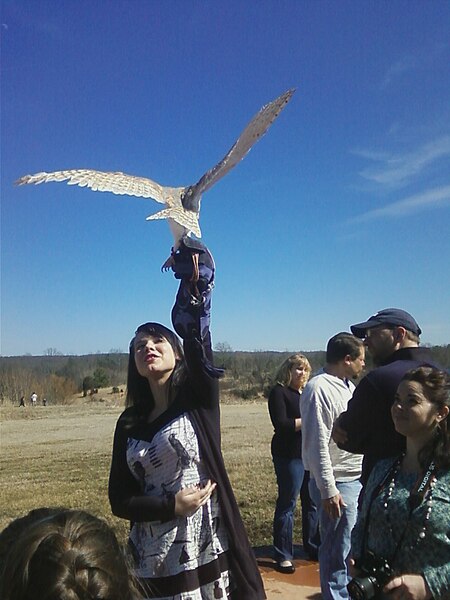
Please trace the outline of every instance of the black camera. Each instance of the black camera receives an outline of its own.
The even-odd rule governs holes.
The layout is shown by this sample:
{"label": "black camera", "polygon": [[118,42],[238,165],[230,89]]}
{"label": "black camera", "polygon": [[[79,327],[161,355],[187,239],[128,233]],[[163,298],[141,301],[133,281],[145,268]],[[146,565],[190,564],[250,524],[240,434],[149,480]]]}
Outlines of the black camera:
{"label": "black camera", "polygon": [[362,576],[353,578],[346,587],[352,600],[382,600],[388,597],[380,591],[394,573],[387,560],[377,556],[371,552],[367,552],[363,559],[354,566],[362,571]]}

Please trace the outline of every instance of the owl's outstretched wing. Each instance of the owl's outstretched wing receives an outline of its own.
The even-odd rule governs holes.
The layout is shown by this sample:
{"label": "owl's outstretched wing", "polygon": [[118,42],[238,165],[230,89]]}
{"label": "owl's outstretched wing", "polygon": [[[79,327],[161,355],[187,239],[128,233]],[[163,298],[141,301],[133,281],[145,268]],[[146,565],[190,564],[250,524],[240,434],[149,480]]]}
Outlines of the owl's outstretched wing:
{"label": "owl's outstretched wing", "polygon": [[34,184],[39,184],[47,182],[60,182],[67,181],[68,185],[77,185],[83,187],[87,187],[95,191],[111,192],[120,195],[127,195],[147,198],[151,198],[160,203],[165,203],[164,187],[149,179],[125,174],[121,172],[104,172],[93,170],[81,169],[79,170],[70,170],[58,171],[49,173],[43,172],[32,175],[27,175],[22,177],[15,182],[17,185]]}
{"label": "owl's outstretched wing", "polygon": [[273,101],[263,107],[253,118],[244,130],[238,139],[223,159],[211,169],[205,173],[193,188],[196,196],[200,195],[209,189],[221,178],[226,174],[241,161],[255,143],[264,135],[270,126],[290,100],[296,89],[291,89],[286,92]]}

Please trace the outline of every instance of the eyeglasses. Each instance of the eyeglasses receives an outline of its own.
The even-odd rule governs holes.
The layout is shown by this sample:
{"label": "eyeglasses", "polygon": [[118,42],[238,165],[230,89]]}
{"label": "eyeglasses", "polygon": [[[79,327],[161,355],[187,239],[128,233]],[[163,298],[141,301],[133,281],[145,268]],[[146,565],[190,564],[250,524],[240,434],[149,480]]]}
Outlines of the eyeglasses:
{"label": "eyeglasses", "polygon": [[373,337],[377,335],[382,331],[392,331],[396,328],[395,327],[383,326],[380,326],[372,328],[366,330],[363,339],[365,340]]}

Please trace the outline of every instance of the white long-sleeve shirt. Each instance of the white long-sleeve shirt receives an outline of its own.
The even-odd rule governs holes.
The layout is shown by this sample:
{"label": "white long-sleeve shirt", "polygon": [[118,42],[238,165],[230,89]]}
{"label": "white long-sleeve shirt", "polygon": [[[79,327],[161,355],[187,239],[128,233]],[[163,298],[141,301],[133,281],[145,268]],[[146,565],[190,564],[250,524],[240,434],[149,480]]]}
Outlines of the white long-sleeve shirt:
{"label": "white long-sleeve shirt", "polygon": [[339,493],[335,482],[352,481],[359,478],[361,473],[362,455],[353,454],[340,449],[331,438],[331,433],[334,421],[346,408],[355,388],[353,383],[322,371],[313,377],[308,383],[301,394],[300,403],[302,422],[302,457],[305,468],[310,471],[320,491],[322,499],[331,498]]}

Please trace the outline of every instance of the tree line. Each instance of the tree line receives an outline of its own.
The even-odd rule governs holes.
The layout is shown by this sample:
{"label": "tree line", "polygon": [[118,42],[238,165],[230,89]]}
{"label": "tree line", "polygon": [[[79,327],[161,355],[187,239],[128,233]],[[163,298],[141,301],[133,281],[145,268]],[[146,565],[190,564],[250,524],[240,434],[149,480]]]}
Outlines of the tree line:
{"label": "tree line", "polygon": [[[33,392],[53,403],[64,403],[76,393],[89,394],[91,390],[107,387],[124,387],[127,376],[128,355],[117,351],[103,354],[76,356],[64,356],[53,349],[42,356],[0,357],[0,403],[19,404],[22,395],[27,401]],[[225,369],[225,376],[221,382],[221,388],[224,393],[245,400],[266,395],[273,383],[277,369],[292,352],[260,351],[249,352],[233,351],[227,343],[217,344],[214,359],[216,365]],[[434,361],[446,369],[450,369],[450,344],[441,346],[431,346],[431,350]],[[325,352],[321,351],[303,352],[311,364],[313,373],[325,363]],[[372,369],[369,355],[366,370]]]}
{"label": "tree line", "polygon": [[126,380],[127,372],[128,355],[117,352],[112,353],[77,356],[64,356],[59,353],[49,354],[40,356],[1,357],[0,362],[0,402],[18,404],[24,395],[26,401],[34,391],[41,399],[45,397],[49,403],[64,403],[76,394],[81,392],[87,396],[91,390],[112,386],[123,386]]}

